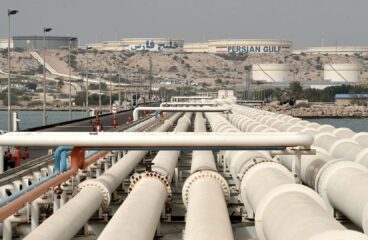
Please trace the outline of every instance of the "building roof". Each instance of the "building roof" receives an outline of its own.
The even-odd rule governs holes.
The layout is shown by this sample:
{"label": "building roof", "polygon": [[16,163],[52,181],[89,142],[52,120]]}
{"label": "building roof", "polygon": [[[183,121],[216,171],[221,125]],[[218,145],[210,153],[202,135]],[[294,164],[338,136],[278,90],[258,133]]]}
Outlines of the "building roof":
{"label": "building roof", "polygon": [[335,99],[368,99],[368,94],[336,94],[335,97]]}

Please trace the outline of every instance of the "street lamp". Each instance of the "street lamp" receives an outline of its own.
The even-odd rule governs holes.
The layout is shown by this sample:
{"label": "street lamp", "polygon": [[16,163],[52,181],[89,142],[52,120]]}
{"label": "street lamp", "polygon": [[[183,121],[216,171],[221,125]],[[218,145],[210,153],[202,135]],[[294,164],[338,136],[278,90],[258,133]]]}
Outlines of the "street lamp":
{"label": "street lamp", "polygon": [[121,104],[121,87],[120,83],[121,79],[120,78],[120,74],[119,73],[117,74],[118,78],[118,87],[119,91],[118,92],[118,96],[119,108]]}
{"label": "street lamp", "polygon": [[10,26],[11,28],[10,21],[10,17],[11,15],[15,15],[18,11],[19,10],[12,10],[8,9],[8,130],[10,133],[11,129],[11,84],[10,80],[11,76],[10,57],[11,33]]}
{"label": "street lamp", "polygon": [[43,86],[44,84],[43,89],[43,125],[46,125],[47,123],[46,106],[46,66],[45,68],[46,60],[46,50],[45,39],[46,33],[51,31],[52,29],[53,28],[48,28],[44,27],[43,30]]}
{"label": "street lamp", "polygon": [[71,43],[76,40],[78,39],[74,37],[70,37],[72,38],[69,38],[69,57],[68,61],[69,73],[69,119],[70,121],[72,119],[71,104],[72,106],[71,101],[71,76],[72,72],[71,67]]}
{"label": "street lamp", "polygon": [[87,46],[86,49],[86,114],[87,118],[89,116],[89,112],[88,108],[89,104],[88,102],[89,98],[89,92],[88,75],[88,50],[93,48],[89,46]]}

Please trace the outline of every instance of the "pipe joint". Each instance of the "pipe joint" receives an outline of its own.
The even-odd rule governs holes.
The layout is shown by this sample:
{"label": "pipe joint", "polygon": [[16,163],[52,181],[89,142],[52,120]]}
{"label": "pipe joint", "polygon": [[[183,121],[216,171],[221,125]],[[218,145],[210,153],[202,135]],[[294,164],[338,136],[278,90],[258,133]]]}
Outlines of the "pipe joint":
{"label": "pipe joint", "polygon": [[238,176],[237,174],[237,179],[240,181],[242,181],[243,178],[251,168],[257,165],[257,164],[269,162],[275,162],[275,160],[273,159],[268,159],[260,157],[255,158],[251,159],[244,164],[239,172]]}
{"label": "pipe joint", "polygon": [[101,207],[104,209],[108,207],[111,201],[111,194],[106,186],[102,183],[97,180],[93,179],[89,180],[87,180],[79,184],[78,187],[79,191],[86,188],[95,188],[99,190],[103,198],[103,200],[101,204]]}
{"label": "pipe joint", "polygon": [[190,188],[194,183],[196,181],[200,179],[207,178],[211,178],[216,180],[221,187],[226,201],[229,201],[230,197],[230,191],[229,187],[225,178],[218,173],[214,171],[206,170],[202,170],[190,175],[185,181],[183,186],[182,197],[185,207],[189,206],[188,205]]}
{"label": "pipe joint", "polygon": [[167,202],[170,202],[172,199],[172,191],[170,186],[170,182],[168,176],[164,174],[154,171],[145,171],[145,172],[140,174],[136,173],[132,175],[130,179],[131,183],[129,187],[128,193],[130,193],[138,182],[142,179],[145,178],[151,178],[156,179],[162,182],[162,183],[165,187],[167,192]]}

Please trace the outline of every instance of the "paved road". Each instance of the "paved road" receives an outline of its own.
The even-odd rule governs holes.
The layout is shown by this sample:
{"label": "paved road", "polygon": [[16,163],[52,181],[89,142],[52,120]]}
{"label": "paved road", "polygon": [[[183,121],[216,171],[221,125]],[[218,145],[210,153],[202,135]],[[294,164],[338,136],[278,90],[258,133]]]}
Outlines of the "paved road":
{"label": "paved road", "polygon": [[[93,132],[93,122],[95,121],[95,117],[87,119],[81,120],[74,120],[74,121],[55,124],[43,127],[28,129],[23,131],[29,131],[52,132]],[[48,148],[42,147],[29,147],[30,154],[30,158],[26,160],[26,161],[46,155],[48,152]],[[132,110],[120,112],[116,115],[117,123],[118,127],[125,125],[128,121],[129,116],[132,120]],[[100,116],[100,120],[104,131],[108,131],[113,129],[113,114],[108,114],[101,117]],[[150,106],[156,106],[159,104],[150,104]],[[24,151],[21,149],[22,153]]]}

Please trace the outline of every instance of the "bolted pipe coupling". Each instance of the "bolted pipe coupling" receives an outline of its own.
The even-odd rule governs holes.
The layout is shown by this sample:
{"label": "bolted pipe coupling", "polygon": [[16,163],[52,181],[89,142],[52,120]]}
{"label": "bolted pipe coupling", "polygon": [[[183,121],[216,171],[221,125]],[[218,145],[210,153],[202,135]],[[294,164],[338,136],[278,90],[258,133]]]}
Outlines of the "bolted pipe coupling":
{"label": "bolted pipe coupling", "polygon": [[167,176],[163,174],[153,171],[146,171],[140,174],[136,173],[131,176],[130,180],[131,182],[128,191],[129,194],[133,189],[134,187],[141,179],[146,178],[153,178],[158,180],[162,182],[166,189],[168,197],[167,198],[167,202],[171,201],[172,197],[172,193],[169,181]]}
{"label": "bolted pipe coupling", "polygon": [[108,207],[110,203],[111,199],[111,195],[109,191],[105,185],[97,180],[91,179],[92,180],[87,180],[79,184],[78,187],[79,191],[80,191],[85,188],[95,188],[99,190],[100,191],[103,198],[103,200],[101,204],[101,207],[104,209]]}
{"label": "bolted pipe coupling", "polygon": [[194,183],[196,181],[200,179],[207,178],[211,178],[216,180],[222,188],[224,196],[227,202],[230,198],[230,191],[229,187],[225,178],[218,173],[214,171],[208,170],[202,170],[197,172],[190,175],[185,181],[183,186],[182,197],[185,207],[187,207],[189,199],[189,194],[190,188]]}

